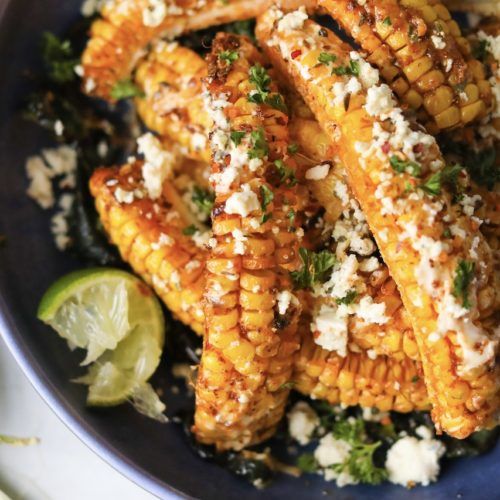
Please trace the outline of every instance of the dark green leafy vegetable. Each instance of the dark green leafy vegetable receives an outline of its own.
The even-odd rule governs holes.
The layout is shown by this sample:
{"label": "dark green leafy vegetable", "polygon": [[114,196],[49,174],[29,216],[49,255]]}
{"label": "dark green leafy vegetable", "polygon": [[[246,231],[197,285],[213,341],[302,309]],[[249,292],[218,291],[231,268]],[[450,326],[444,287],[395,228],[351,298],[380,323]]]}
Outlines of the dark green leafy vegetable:
{"label": "dark green leafy vegetable", "polygon": [[230,138],[233,143],[237,146],[240,144],[243,138],[246,134],[245,132],[241,131],[231,131],[230,134]]}
{"label": "dark green leafy vegetable", "polygon": [[116,100],[126,99],[133,97],[144,97],[144,92],[129,78],[118,81],[114,86],[111,91],[111,97]]}
{"label": "dark green leafy vegetable", "polygon": [[236,51],[226,50],[219,53],[218,56],[220,60],[225,61],[229,66],[239,58],[238,52]]}
{"label": "dark green leafy vegetable", "polygon": [[301,455],[300,455],[297,461],[297,465],[302,472],[307,473],[315,473],[318,469],[318,464],[313,454],[311,453],[306,453]]}
{"label": "dark green leafy vegetable", "polygon": [[208,217],[212,211],[215,199],[215,194],[211,191],[203,189],[195,185],[192,192],[192,200],[195,204],[201,213]]}
{"label": "dark green leafy vegetable", "polygon": [[429,194],[434,195],[440,195],[443,185],[447,185],[454,191],[456,191],[459,173],[464,169],[460,164],[446,166],[444,169],[430,176],[426,182],[420,185],[420,188]]}
{"label": "dark green leafy vegetable", "polygon": [[390,164],[393,169],[398,173],[407,173],[415,177],[420,176],[421,172],[421,168],[419,164],[415,162],[408,160],[403,160],[393,154],[390,158]]}
{"label": "dark green leafy vegetable", "polygon": [[337,57],[336,55],[324,52],[321,52],[318,57],[318,61],[319,63],[327,65],[336,61]]}
{"label": "dark green leafy vegetable", "polygon": [[359,62],[354,60],[350,60],[348,65],[343,66],[339,66],[332,68],[332,74],[338,75],[340,76],[344,75],[355,76],[359,76],[360,66],[359,67]]}
{"label": "dark green leafy vegetable", "polygon": [[334,254],[326,250],[321,251],[316,253],[305,248],[299,248],[299,255],[302,262],[302,267],[299,271],[295,271],[290,274],[296,288],[301,289],[309,288],[316,283],[325,281],[328,276],[328,271],[336,264],[336,258]]}
{"label": "dark green leafy vegetable", "polygon": [[347,292],[348,293],[344,297],[336,299],[336,303],[340,305],[342,304],[347,305],[351,304],[355,299],[359,293],[355,290],[351,290]]}

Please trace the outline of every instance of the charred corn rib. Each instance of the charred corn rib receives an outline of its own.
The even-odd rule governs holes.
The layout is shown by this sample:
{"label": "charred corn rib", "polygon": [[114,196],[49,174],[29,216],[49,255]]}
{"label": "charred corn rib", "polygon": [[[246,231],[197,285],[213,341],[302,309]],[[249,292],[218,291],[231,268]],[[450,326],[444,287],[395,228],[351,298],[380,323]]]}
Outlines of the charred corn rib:
{"label": "charred corn rib", "polygon": [[462,35],[458,24],[452,19],[448,10],[437,0],[368,0],[362,3],[351,0],[320,0],[320,4],[355,40],[369,55],[366,61],[378,67],[383,78],[403,102],[415,109],[425,110],[424,120],[430,133],[436,133],[440,130],[461,126],[483,117],[492,104],[491,88],[485,78],[483,65],[471,56],[469,43]]}
{"label": "charred corn rib", "polygon": [[190,49],[180,46],[176,43],[158,43],[153,49],[146,60],[139,64],[135,76],[136,83],[143,92],[145,96],[136,98],[135,103],[139,115],[147,127],[153,130],[163,137],[174,141],[186,149],[186,155],[210,163],[210,152],[208,142],[208,133],[212,122],[205,110],[202,95],[202,79],[206,76],[207,68],[206,63],[203,59]]}
{"label": "charred corn rib", "polygon": [[[287,152],[288,141],[287,120],[282,98],[264,67],[261,55],[246,38],[220,33],[215,39],[209,59],[208,91],[209,95],[209,110],[214,120],[211,144],[213,155],[211,179],[215,187],[216,198],[212,213],[213,233],[217,243],[212,249],[206,265],[206,328],[203,351],[196,389],[196,404],[194,432],[201,442],[214,445],[219,449],[239,449],[269,438],[283,414],[288,394],[286,383],[290,381],[294,356],[299,346],[297,327],[299,303],[291,293],[289,271],[296,269],[298,250],[297,223],[289,214],[296,210],[298,201],[297,188],[293,180],[295,165]],[[220,56],[229,51],[234,54],[230,63]],[[279,171],[287,171],[289,175],[285,180]]]}
{"label": "charred corn rib", "polygon": [[189,236],[183,235],[183,229],[194,222],[186,214],[182,201],[171,182],[165,181],[161,196],[156,200],[152,200],[145,190],[141,172],[142,162],[138,162],[118,168],[102,168],[95,171],[90,182],[90,187],[100,219],[112,243],[117,246],[124,261],[130,264],[134,271],[150,284],[173,314],[199,334],[203,333],[203,312],[201,307],[204,285],[204,265],[206,258],[206,250],[198,248]]}
{"label": "charred corn rib", "polygon": [[300,351],[295,364],[293,383],[294,389],[315,399],[327,400],[330,404],[341,404],[347,406],[359,405],[368,408],[377,408],[382,411],[392,410],[402,412],[429,409],[429,402],[425,385],[418,364],[406,357],[399,360],[385,356],[369,357],[366,352],[351,353],[346,357],[342,357],[335,353],[323,349],[316,344],[307,328],[304,327]]}
{"label": "charred corn rib", "polygon": [[[161,38],[171,39],[184,33],[224,23],[256,17],[271,4],[270,0],[231,0],[227,3],[216,0],[112,0],[104,3],[100,18],[93,22],[90,31],[90,39],[82,56],[82,63],[84,79],[84,90],[88,93],[100,97],[113,100],[113,90],[118,83],[129,79],[136,64],[143,56],[148,45],[155,40]],[[296,0],[285,0],[284,5],[288,8],[296,8],[304,3]]]}
{"label": "charred corn rib", "polygon": [[[496,424],[498,419],[500,375],[497,358],[499,330],[491,315],[496,293],[493,281],[491,249],[477,230],[479,221],[469,216],[471,200],[464,197],[459,204],[453,201],[445,184],[452,182],[434,139],[421,131],[412,129],[395,102],[388,87],[378,83],[378,72],[332,33],[295,12],[285,16],[279,11],[271,10],[259,20],[257,35],[272,62],[291,78],[330,138],[338,142],[340,159],[347,168],[349,183],[365,214],[383,257],[397,285],[412,322],[423,367],[424,377],[432,407],[432,415],[438,429],[461,439],[475,430]],[[332,74],[332,66],[346,68]],[[302,51],[304,40],[308,41],[308,51]],[[348,72],[360,75],[345,76]]]}
{"label": "charred corn rib", "polygon": [[445,0],[444,2],[448,9],[452,11],[456,11],[471,12],[483,15],[500,16],[500,3],[496,0]]}

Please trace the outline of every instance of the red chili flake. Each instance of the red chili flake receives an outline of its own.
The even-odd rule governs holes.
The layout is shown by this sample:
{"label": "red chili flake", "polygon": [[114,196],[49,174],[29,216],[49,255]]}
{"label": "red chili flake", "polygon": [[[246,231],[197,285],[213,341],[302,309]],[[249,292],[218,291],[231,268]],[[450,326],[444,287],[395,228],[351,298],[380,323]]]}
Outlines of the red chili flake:
{"label": "red chili flake", "polygon": [[295,59],[302,54],[302,51],[299,49],[297,49],[291,52],[291,58],[294,59]]}
{"label": "red chili flake", "polygon": [[381,147],[381,149],[384,154],[388,154],[390,150],[390,144],[387,140]]}
{"label": "red chili flake", "polygon": [[420,154],[424,151],[424,147],[423,143],[418,143],[413,147],[413,151],[418,154]]}

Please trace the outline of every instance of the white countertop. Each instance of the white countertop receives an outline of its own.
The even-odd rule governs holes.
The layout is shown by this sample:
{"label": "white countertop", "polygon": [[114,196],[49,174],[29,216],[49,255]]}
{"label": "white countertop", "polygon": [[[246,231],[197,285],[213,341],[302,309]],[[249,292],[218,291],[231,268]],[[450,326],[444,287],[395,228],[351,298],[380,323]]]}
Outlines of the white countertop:
{"label": "white countertop", "polygon": [[40,439],[39,445],[20,447],[0,445],[0,500],[3,499],[2,490],[12,499],[35,500],[151,500],[155,498],[118,473],[91,451],[57,418],[32,387],[16,363],[0,337],[0,433],[22,437],[36,437]]}

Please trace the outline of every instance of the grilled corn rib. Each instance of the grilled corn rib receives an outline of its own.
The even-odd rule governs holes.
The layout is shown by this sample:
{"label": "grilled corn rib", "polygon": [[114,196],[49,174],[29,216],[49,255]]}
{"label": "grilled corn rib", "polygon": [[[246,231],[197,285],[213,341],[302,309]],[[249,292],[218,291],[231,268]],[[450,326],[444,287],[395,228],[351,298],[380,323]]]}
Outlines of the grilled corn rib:
{"label": "grilled corn rib", "polygon": [[[257,37],[273,63],[291,78],[330,138],[337,141],[341,161],[346,165],[349,182],[365,214],[386,263],[398,287],[414,328],[435,423],[438,430],[463,439],[475,430],[497,424],[499,401],[499,368],[496,362],[499,332],[492,315],[496,292],[493,284],[491,250],[477,230],[479,222],[468,215],[473,200],[463,198],[460,204],[453,203],[445,184],[451,182],[434,139],[421,131],[412,129],[395,103],[388,87],[378,84],[378,74],[359,54],[343,43],[332,33],[307,19],[303,13],[296,12],[285,15],[272,9],[258,21]],[[304,40],[308,42],[308,51],[302,51]],[[358,73],[359,78],[344,75]]]}
{"label": "grilled corn rib", "polygon": [[[292,374],[293,357],[299,346],[297,328],[299,304],[291,293],[289,271],[296,269],[298,250],[297,222],[288,215],[297,208],[298,198],[296,184],[280,177],[279,166],[293,174],[296,165],[288,155],[287,115],[279,104],[282,100],[263,65],[262,56],[246,38],[220,33],[215,39],[209,59],[208,89],[210,97],[209,109],[215,121],[211,139],[213,158],[211,179],[215,187],[216,198],[212,214],[213,232],[217,243],[212,249],[206,265],[206,327],[203,352],[197,382],[194,433],[201,442],[214,445],[219,449],[239,449],[269,438],[283,414],[289,391],[286,387]],[[221,54],[234,53],[229,63]]]}
{"label": "grilled corn rib", "polygon": [[448,9],[452,11],[461,11],[475,13],[483,15],[500,16],[500,3],[496,0],[445,0],[444,2]]}
{"label": "grilled corn rib", "polygon": [[206,259],[206,249],[198,248],[189,236],[183,235],[183,229],[195,221],[188,218],[181,199],[171,181],[165,181],[161,196],[156,200],[152,200],[145,190],[141,172],[142,162],[138,162],[118,168],[101,168],[95,171],[90,181],[90,187],[100,219],[112,243],[117,246],[124,261],[130,264],[134,271],[153,287],[155,291],[175,316],[199,334],[203,333],[203,312],[201,306],[204,287],[204,267]]}
{"label": "grilled corn rib", "polygon": [[368,408],[377,408],[382,411],[390,411],[407,412],[417,410],[428,410],[430,406],[425,385],[420,372],[420,364],[406,357],[399,360],[385,356],[371,357],[365,352],[356,353],[352,352],[345,358],[319,347],[308,330],[304,328],[301,343],[301,348],[294,367],[293,388],[298,391],[315,399],[325,400],[332,404],[341,404],[345,406],[359,405]]}
{"label": "grilled corn rib", "polygon": [[[257,16],[271,4],[270,0],[231,0],[226,3],[215,0],[111,0],[103,4],[100,18],[93,22],[90,31],[90,39],[82,56],[83,75],[85,92],[100,97],[113,100],[113,90],[118,83],[129,79],[137,62],[144,54],[148,45],[155,40],[161,38],[171,39],[189,31],[199,30],[211,26],[234,21],[249,19]],[[284,5],[288,8],[296,8],[304,3],[296,0],[284,0]]]}
{"label": "grilled corn rib", "polygon": [[135,103],[139,115],[147,127],[155,131],[162,137],[173,141],[185,147],[187,156],[210,163],[210,152],[208,142],[208,133],[212,122],[205,110],[202,95],[202,78],[206,77],[207,69],[206,62],[192,50],[181,46],[176,43],[167,44],[162,42],[157,44],[150,53],[147,59],[139,64],[135,76],[135,81],[145,96],[136,98]]}
{"label": "grilled corn rib", "polygon": [[368,54],[367,61],[379,68],[381,75],[403,102],[415,109],[425,110],[424,120],[430,133],[436,133],[440,130],[461,126],[483,117],[492,105],[491,91],[481,63],[472,57],[468,41],[462,36],[459,26],[451,17],[446,7],[436,0],[368,0],[362,3],[351,0],[320,0],[319,4],[345,29]]}

